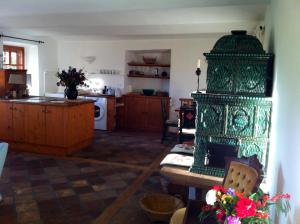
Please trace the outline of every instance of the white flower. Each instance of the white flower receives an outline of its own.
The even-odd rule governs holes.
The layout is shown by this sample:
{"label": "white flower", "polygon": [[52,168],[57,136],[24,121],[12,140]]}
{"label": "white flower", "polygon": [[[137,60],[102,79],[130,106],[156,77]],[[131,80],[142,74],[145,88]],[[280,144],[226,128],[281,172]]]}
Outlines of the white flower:
{"label": "white flower", "polygon": [[209,205],[214,205],[214,204],[216,201],[217,200],[216,195],[217,191],[212,189],[208,191],[206,195],[206,203]]}

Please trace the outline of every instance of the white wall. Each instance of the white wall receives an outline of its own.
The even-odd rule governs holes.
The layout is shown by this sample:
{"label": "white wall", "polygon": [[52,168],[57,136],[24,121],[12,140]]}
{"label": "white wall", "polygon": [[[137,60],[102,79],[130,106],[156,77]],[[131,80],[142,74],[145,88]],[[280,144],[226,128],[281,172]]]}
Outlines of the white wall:
{"label": "white wall", "polygon": [[[58,41],[58,65],[60,69],[64,69],[70,66],[80,68],[84,67],[89,72],[96,72],[102,69],[116,69],[121,71],[122,76],[117,79],[123,81],[127,84],[127,77],[125,74],[125,54],[127,50],[140,50],[163,49],[171,49],[171,61],[170,96],[172,97],[174,104],[172,110],[179,105],[179,98],[189,98],[191,92],[196,90],[197,85],[195,71],[198,57],[204,59],[203,53],[211,50],[215,42],[221,36],[216,36],[209,38],[187,39],[172,39],[150,40],[131,40],[109,41]],[[206,88],[206,64],[202,62],[202,73],[200,79],[200,89]],[[96,60],[91,65],[82,58],[86,56],[96,56]]]}
{"label": "white wall", "polygon": [[45,42],[44,44],[40,44],[38,45],[39,65],[39,95],[44,95],[45,91],[45,85],[47,85],[47,83],[45,83],[45,74],[51,73],[52,74],[58,70],[57,48],[57,41],[53,39],[46,37],[40,37],[39,39]]}
{"label": "white wall", "polygon": [[292,197],[291,204],[292,210],[286,220],[284,217],[276,218],[276,223],[281,224],[285,223],[290,224],[295,224],[300,223],[300,178],[299,176],[300,164],[299,160],[300,156],[300,102],[300,90],[299,86],[300,80],[300,59],[299,55],[300,49],[300,28],[299,24],[300,18],[300,2],[296,0],[271,0],[271,7],[266,19],[266,24],[270,26],[268,29],[268,43],[269,49],[273,51],[275,55],[275,77],[273,98],[274,98],[273,110],[272,133],[272,139],[269,170],[268,182],[270,183],[270,193],[273,194],[284,192],[290,193]]}

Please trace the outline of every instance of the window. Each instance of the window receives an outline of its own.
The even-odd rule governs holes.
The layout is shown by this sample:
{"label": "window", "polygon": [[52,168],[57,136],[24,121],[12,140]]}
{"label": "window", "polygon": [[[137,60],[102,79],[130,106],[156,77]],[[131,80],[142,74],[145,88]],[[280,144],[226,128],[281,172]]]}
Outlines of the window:
{"label": "window", "polygon": [[24,69],[24,47],[20,47],[14,46],[4,45],[3,48],[3,53],[4,51],[3,57],[4,55],[4,61],[3,65],[4,69]]}

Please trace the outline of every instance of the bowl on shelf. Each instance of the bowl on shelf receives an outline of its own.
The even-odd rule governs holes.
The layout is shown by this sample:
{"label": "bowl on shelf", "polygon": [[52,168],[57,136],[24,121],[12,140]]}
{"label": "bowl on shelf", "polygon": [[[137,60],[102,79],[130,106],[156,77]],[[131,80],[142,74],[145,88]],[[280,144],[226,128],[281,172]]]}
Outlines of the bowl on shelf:
{"label": "bowl on shelf", "polygon": [[152,222],[169,222],[170,219],[173,213],[178,209],[184,207],[184,206],[183,202],[179,199],[173,196],[167,194],[155,193],[150,193],[141,198],[139,202],[139,203],[141,207]]}
{"label": "bowl on shelf", "polygon": [[156,59],[158,58],[154,57],[147,57],[143,56],[143,60],[145,64],[155,64],[156,63]]}
{"label": "bowl on shelf", "polygon": [[144,95],[148,96],[152,96],[154,93],[154,89],[144,89],[142,90]]}

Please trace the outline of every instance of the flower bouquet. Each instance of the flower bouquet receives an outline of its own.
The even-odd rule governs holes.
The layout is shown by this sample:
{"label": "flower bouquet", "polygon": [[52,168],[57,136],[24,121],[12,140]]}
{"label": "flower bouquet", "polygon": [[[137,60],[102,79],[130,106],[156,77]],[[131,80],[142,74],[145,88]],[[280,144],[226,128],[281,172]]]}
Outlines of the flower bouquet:
{"label": "flower bouquet", "polygon": [[210,219],[209,220],[213,219],[215,223],[226,224],[268,224],[272,223],[272,222],[269,216],[269,206],[276,206],[276,212],[282,212],[286,215],[290,209],[289,200],[291,195],[285,194],[277,195],[270,198],[268,194],[264,194],[262,190],[260,189],[255,193],[248,195],[243,194],[238,192],[231,188],[227,189],[220,186],[215,186],[207,192],[206,199],[206,205],[202,207],[202,210],[199,216],[200,223],[208,223],[204,220]]}
{"label": "flower bouquet", "polygon": [[57,73],[57,77],[60,79],[58,83],[57,81],[57,86],[66,86],[65,93],[69,100],[70,99],[76,99],[78,94],[77,86],[87,86],[84,81],[86,80],[85,74],[82,71],[82,69],[76,70],[76,68],[72,68],[70,65],[67,71],[63,70],[62,71]]}

